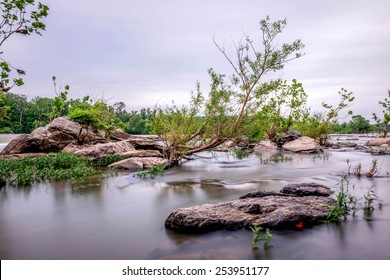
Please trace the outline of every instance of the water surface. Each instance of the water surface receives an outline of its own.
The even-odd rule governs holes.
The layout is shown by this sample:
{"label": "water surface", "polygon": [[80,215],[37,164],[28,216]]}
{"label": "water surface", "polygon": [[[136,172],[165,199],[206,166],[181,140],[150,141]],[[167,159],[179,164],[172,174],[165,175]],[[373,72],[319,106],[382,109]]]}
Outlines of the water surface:
{"label": "water surface", "polygon": [[[0,189],[0,259],[7,259],[390,259],[390,157],[386,156],[377,157],[381,167],[380,176],[375,178],[349,176],[349,189],[360,198],[371,186],[384,206],[380,209],[376,208],[371,216],[364,216],[361,211],[340,225],[326,224],[302,230],[274,231],[270,249],[251,250],[252,233],[247,230],[214,232],[206,234],[180,234],[164,229],[164,222],[169,213],[178,208],[213,202],[233,200],[248,192],[256,190],[279,190],[288,183],[315,182],[326,185],[337,191],[341,176],[347,169],[347,159],[353,164],[362,163],[362,173],[368,171],[373,158],[370,154],[359,152],[332,152],[317,155],[281,154],[265,153],[238,160],[228,154],[203,154],[210,157],[187,162],[181,166],[167,171],[164,175],[153,179],[140,179],[131,174],[123,173],[115,176],[99,175],[76,182],[67,181],[50,184],[39,184],[24,189],[7,186]],[[358,203],[363,206],[363,199]]]}

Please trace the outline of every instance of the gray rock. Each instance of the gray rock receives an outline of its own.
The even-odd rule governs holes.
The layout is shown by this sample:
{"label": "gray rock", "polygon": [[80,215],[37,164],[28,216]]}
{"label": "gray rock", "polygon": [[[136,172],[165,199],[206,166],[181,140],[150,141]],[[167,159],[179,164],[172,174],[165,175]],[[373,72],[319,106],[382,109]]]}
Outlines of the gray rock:
{"label": "gray rock", "polygon": [[278,147],[281,147],[285,144],[292,141],[297,139],[302,136],[301,133],[295,130],[294,130],[287,131],[289,132],[279,134],[275,140],[276,143]]}
{"label": "gray rock", "polygon": [[313,153],[322,152],[321,146],[312,138],[306,136],[302,136],[302,137],[290,142],[283,145],[283,149],[289,151],[294,152],[309,153]]}
{"label": "gray rock", "polygon": [[146,138],[140,138],[136,137],[138,138],[132,138],[127,140],[135,149],[146,150],[157,150],[161,152],[163,152],[164,148],[162,145],[155,140],[153,140]]}
{"label": "gray rock", "polygon": [[286,194],[294,195],[302,197],[303,196],[323,196],[327,197],[331,195],[333,193],[332,192],[329,187],[324,186],[316,183],[304,183],[300,184],[290,184],[282,188],[281,193]]}
{"label": "gray rock", "polygon": [[260,153],[265,150],[277,150],[278,148],[279,147],[275,143],[270,140],[264,140],[266,141],[260,141],[258,144],[257,143],[253,149],[255,151],[253,152]]}
{"label": "gray rock", "polygon": [[[81,148],[74,152],[77,155],[81,156],[97,158],[100,157],[107,155],[120,154],[122,154],[135,150],[134,148],[129,142],[125,141],[121,141],[117,142],[101,143],[95,145],[87,146],[85,146]],[[70,149],[66,149],[64,150],[68,150]]]}
{"label": "gray rock", "polygon": [[131,135],[127,133],[120,129],[115,129],[117,130],[110,131],[109,136],[110,140],[119,141],[127,140],[131,138]]}
{"label": "gray rock", "polygon": [[165,222],[165,226],[170,229],[177,231],[189,233],[199,233],[212,231],[221,229],[232,230],[260,226],[265,228],[292,229],[298,224],[302,223],[305,227],[317,224],[326,218],[335,202],[332,198],[324,196],[316,196],[312,195],[304,196],[297,196],[297,194],[317,193],[314,189],[321,189],[318,193],[324,194],[322,193],[331,191],[326,187],[314,184],[302,184],[302,191],[298,185],[292,185],[286,186],[285,191],[290,190],[295,194],[268,192],[255,192],[242,196],[241,199],[222,203],[206,204],[185,208],[181,208],[176,210],[169,215]]}
{"label": "gray rock", "polygon": [[17,154],[23,153],[26,149],[27,151],[27,140],[29,136],[30,135],[24,134],[18,136],[9,142],[7,146],[2,150],[0,154],[4,155]]}
{"label": "gray rock", "polygon": [[70,121],[68,117],[60,117],[55,119],[49,124],[44,127],[40,127],[36,129],[30,134],[26,136],[18,137],[9,143],[9,148],[5,148],[2,153],[4,154],[11,153],[23,153],[46,152],[55,152],[60,151],[69,144],[82,144],[106,142],[104,131],[99,130],[91,127],[81,125],[75,122]]}
{"label": "gray rock", "polygon": [[169,161],[166,159],[159,157],[130,157],[132,158],[125,159],[114,163],[110,165],[109,166],[109,167],[113,167],[125,169],[133,171],[136,171],[144,169],[150,168],[153,166],[159,165],[163,165],[167,167],[169,166]]}

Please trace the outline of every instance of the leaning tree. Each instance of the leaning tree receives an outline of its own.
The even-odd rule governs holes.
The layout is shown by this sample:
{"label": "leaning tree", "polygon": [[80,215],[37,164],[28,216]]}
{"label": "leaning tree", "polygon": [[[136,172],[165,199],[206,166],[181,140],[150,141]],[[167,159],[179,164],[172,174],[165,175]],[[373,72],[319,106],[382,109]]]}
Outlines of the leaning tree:
{"label": "leaning tree", "polygon": [[273,22],[268,17],[260,22],[261,39],[257,43],[244,33],[240,41],[233,43],[233,57],[224,45],[219,44],[214,40],[215,45],[225,58],[233,70],[233,74],[228,76],[216,73],[212,68],[208,71],[211,81],[211,87],[209,93],[205,96],[200,90],[199,82],[196,91],[191,93],[191,99],[188,106],[178,106],[174,104],[164,108],[158,107],[152,122],[154,130],[164,141],[166,156],[172,163],[177,163],[184,157],[218,146],[228,140],[235,139],[243,134],[245,125],[255,113],[261,109],[268,97],[270,89],[263,84],[263,77],[271,72],[282,69],[286,63],[297,58],[301,57],[304,45],[300,40],[296,40],[291,43],[277,44],[276,39],[282,32],[286,25],[286,19]]}

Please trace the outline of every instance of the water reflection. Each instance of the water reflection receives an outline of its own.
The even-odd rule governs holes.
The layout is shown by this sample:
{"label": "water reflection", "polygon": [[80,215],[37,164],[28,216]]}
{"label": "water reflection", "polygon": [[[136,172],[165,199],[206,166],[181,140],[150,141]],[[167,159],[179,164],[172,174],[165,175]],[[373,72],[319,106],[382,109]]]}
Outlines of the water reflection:
{"label": "water reflection", "polygon": [[[328,224],[298,231],[274,231],[270,249],[251,250],[252,232],[247,230],[214,232],[200,235],[182,234],[166,230],[163,225],[166,218],[174,209],[206,203],[233,200],[248,192],[261,189],[277,191],[286,184],[312,181],[324,184],[338,192],[340,179],[347,169],[346,160],[362,163],[363,168],[369,168],[372,159],[370,155],[358,152],[350,153],[331,152],[318,155],[305,155],[285,154],[293,160],[270,164],[259,164],[259,157],[253,155],[241,160],[222,154],[213,158],[191,161],[171,170],[153,180],[136,178],[131,173],[106,176],[96,176],[77,181],[58,182],[51,184],[38,184],[28,188],[14,188],[7,186],[0,189],[0,259],[7,259],[357,259],[390,259],[390,253],[390,177],[385,174],[390,165],[390,157],[382,157],[383,176],[372,178],[348,176],[350,191],[362,198],[371,185],[384,206],[380,209],[376,203],[370,218],[361,211],[340,224]],[[258,156],[263,158],[277,156],[265,153]],[[363,208],[364,200],[359,200],[359,208]]]}

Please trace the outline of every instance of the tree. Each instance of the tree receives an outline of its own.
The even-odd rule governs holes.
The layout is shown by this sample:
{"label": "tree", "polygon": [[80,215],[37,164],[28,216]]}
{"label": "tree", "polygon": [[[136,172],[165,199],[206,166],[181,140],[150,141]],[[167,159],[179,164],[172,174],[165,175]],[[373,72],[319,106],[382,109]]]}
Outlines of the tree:
{"label": "tree", "polygon": [[263,101],[269,92],[260,91],[263,75],[282,69],[287,62],[300,57],[304,45],[300,40],[296,40],[290,44],[285,43],[279,47],[275,42],[275,38],[281,33],[287,23],[286,19],[273,22],[268,17],[260,22],[261,39],[260,51],[248,35],[244,34],[242,40],[234,44],[236,59],[231,58],[224,46],[221,46],[214,40],[216,46],[231,66],[234,73],[228,78],[224,75],[216,73],[213,69],[208,69],[211,80],[211,88],[207,98],[201,93],[199,83],[196,91],[192,92],[189,106],[178,107],[174,104],[166,108],[157,108],[153,123],[154,132],[160,135],[164,140],[167,158],[173,163],[178,163],[183,156],[187,156],[201,151],[213,148],[229,140],[243,135],[245,124],[251,116],[257,113],[263,105]]}
{"label": "tree", "polygon": [[[10,91],[13,86],[21,86],[24,84],[23,80],[20,76],[25,74],[24,70],[15,67],[4,58],[4,53],[2,49],[3,44],[14,34],[25,35],[25,36],[35,34],[41,35],[41,32],[45,30],[45,25],[42,20],[47,17],[49,8],[45,5],[41,3],[36,4],[34,0],[4,0],[0,2],[0,7],[2,14],[0,21],[0,96],[0,100],[4,94]],[[0,108],[0,119],[6,114],[6,108]],[[12,73],[16,71],[16,76]]]}
{"label": "tree", "polygon": [[351,128],[351,132],[354,133],[367,133],[371,132],[372,128],[369,122],[370,121],[366,119],[360,115],[354,115],[353,117],[352,115],[352,119],[349,123],[349,127]]}
{"label": "tree", "polygon": [[390,122],[390,89],[388,92],[388,96],[389,98],[384,98],[384,100],[378,102],[381,112],[383,117],[381,118],[375,113],[373,113],[373,118],[376,123],[377,130],[378,134],[384,136],[382,137],[386,138],[388,133],[388,127]]}
{"label": "tree", "polygon": [[[0,24],[0,48],[13,34],[28,35],[35,34],[42,35],[41,32],[45,30],[45,24],[42,22],[43,18],[47,17],[49,8],[41,3],[36,4],[34,0],[3,0],[0,4],[0,8],[2,12],[2,18]],[[19,75],[24,75],[25,71],[13,66],[3,58],[3,51],[0,49],[0,69],[1,73],[0,92],[8,92],[14,85],[19,86],[23,85],[23,80],[20,78],[13,78],[11,83],[10,75],[13,69]]]}
{"label": "tree", "polygon": [[[351,106],[354,99],[353,93],[343,88],[338,92],[339,98],[339,102],[337,105],[333,106],[324,102],[323,101],[322,105],[325,110],[324,112],[316,112],[310,115],[308,111],[305,117],[304,115],[301,121],[295,123],[295,129],[299,130],[302,134],[319,140],[320,144],[324,145],[329,135],[332,131],[332,129],[337,120],[347,116],[340,116],[340,113],[345,109]],[[353,111],[349,110],[347,115],[352,115]]]}

